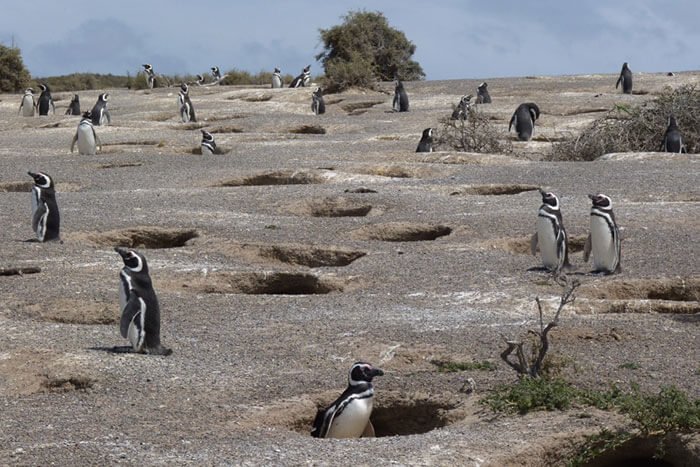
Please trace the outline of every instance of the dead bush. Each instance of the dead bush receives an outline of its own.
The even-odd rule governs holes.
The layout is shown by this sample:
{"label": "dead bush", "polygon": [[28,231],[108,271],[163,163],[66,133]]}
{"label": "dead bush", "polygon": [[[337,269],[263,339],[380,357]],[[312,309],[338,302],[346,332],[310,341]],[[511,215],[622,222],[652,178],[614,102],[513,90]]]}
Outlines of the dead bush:
{"label": "dead bush", "polygon": [[440,150],[455,150],[465,152],[488,153],[497,153],[502,154],[511,153],[513,149],[510,141],[501,139],[503,135],[494,126],[489,116],[472,107],[471,107],[465,120],[452,120],[448,117],[440,119],[441,129],[438,133],[436,145]]}

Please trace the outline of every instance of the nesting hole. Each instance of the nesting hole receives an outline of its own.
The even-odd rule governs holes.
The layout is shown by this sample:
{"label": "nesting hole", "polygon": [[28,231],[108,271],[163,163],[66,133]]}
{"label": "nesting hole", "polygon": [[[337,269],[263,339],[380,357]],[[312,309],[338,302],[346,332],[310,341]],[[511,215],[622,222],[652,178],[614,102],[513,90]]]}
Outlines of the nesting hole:
{"label": "nesting hole", "polygon": [[380,104],[384,104],[384,101],[374,100],[376,101],[368,101],[347,103],[340,106],[349,115],[360,115],[366,113],[368,109]]}
{"label": "nesting hole", "polygon": [[458,418],[452,412],[455,407],[454,403],[442,402],[438,400],[405,398],[392,398],[388,401],[379,395],[376,399],[371,418],[376,437],[395,436],[402,436],[427,433],[435,429],[447,426],[455,422]]}
{"label": "nesting hole", "polygon": [[363,227],[353,232],[354,238],[369,240],[379,240],[397,242],[430,241],[448,235],[452,232],[452,228],[442,225],[421,224],[399,222],[395,223],[376,224]]}
{"label": "nesting hole", "polygon": [[646,279],[630,280],[619,280],[588,284],[580,288],[579,295],[585,297],[601,299],[626,299],[649,300],[684,301],[700,301],[700,277],[685,278]]}
{"label": "nesting hole", "polygon": [[245,131],[239,127],[233,126],[222,126],[224,127],[220,127],[209,130],[209,133],[215,134],[230,133],[242,133]]}
{"label": "nesting hole", "polygon": [[357,173],[395,178],[413,178],[417,176],[417,171],[414,169],[397,165],[387,165],[385,166],[381,166],[362,168],[356,170]]}
{"label": "nesting hole", "polygon": [[[526,237],[508,238],[504,238],[481,242],[480,245],[485,248],[501,250],[511,253],[531,255],[530,244],[531,236]],[[583,251],[587,235],[570,236],[569,236],[568,242],[569,254]]]}
{"label": "nesting hole", "polygon": [[588,467],[670,467],[696,465],[697,458],[689,447],[685,446],[680,440],[672,436],[668,436],[665,440],[658,437],[639,437],[631,439],[615,449],[609,450],[592,460],[582,465]]}
{"label": "nesting hole", "polygon": [[366,255],[365,251],[347,250],[331,247],[324,248],[305,245],[266,245],[244,244],[233,244],[221,247],[221,251],[236,256],[252,256],[269,260],[278,261],[287,264],[311,267],[343,267]]}
{"label": "nesting hole", "polygon": [[275,171],[240,177],[225,181],[220,182],[215,186],[220,187],[253,186],[278,185],[293,185],[316,184],[324,183],[325,179],[317,173],[302,171]]}
{"label": "nesting hole", "polygon": [[465,187],[463,189],[449,193],[452,195],[493,195],[497,196],[502,195],[513,195],[529,191],[535,191],[539,189],[538,186],[526,184],[488,184],[486,185],[477,185]]}
{"label": "nesting hole", "polygon": [[290,129],[288,133],[299,134],[326,134],[326,129],[320,126],[316,125],[302,125],[302,126]]}
{"label": "nesting hole", "polygon": [[333,198],[314,199],[293,204],[290,210],[296,214],[307,215],[314,217],[362,217],[368,215],[372,209],[372,205],[351,199],[340,197],[331,197]]}
{"label": "nesting hole", "polygon": [[225,272],[216,272],[200,277],[189,278],[181,286],[196,292],[206,293],[251,294],[256,295],[260,294],[279,295],[303,295],[326,294],[333,292],[341,292],[345,289],[346,281],[333,276],[326,277],[308,273],[290,272],[239,272],[235,273]]}
{"label": "nesting hole", "polygon": [[120,246],[130,248],[160,249],[181,247],[187,245],[189,241],[199,236],[197,229],[186,229],[151,227],[136,227],[125,229],[115,230],[98,233],[89,232],[72,234],[70,238],[75,241],[85,241],[96,246]]}
{"label": "nesting hole", "polygon": [[106,325],[118,323],[120,316],[118,308],[114,303],[110,303],[87,300],[77,300],[62,298],[55,298],[47,302],[32,303],[22,304],[17,307],[19,313],[23,314],[38,320],[59,323],[88,325]]}

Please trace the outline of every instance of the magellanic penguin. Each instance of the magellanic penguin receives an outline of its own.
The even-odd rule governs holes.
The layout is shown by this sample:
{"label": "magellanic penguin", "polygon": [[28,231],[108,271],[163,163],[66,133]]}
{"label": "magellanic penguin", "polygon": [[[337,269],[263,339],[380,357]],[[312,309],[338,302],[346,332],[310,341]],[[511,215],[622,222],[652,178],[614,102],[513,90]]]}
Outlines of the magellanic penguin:
{"label": "magellanic penguin", "polygon": [[302,71],[302,73],[293,79],[289,87],[292,88],[304,87],[308,85],[310,81],[310,71],[311,65],[307,65]]}
{"label": "magellanic penguin", "polygon": [[115,251],[123,258],[124,266],[120,272],[119,294],[121,312],[120,331],[122,336],[128,339],[134,352],[158,355],[170,355],[172,351],[161,346],[160,339],[160,313],[158,300],[151,281],[146,260],[143,255],[133,250],[116,246]]}
{"label": "magellanic penguin", "polygon": [[622,84],[622,89],[623,93],[628,94],[632,94],[632,82],[633,84],[632,76],[632,72],[629,67],[627,62],[624,62],[618,79],[616,83],[616,89],[618,89],[619,85]]}
{"label": "magellanic penguin", "polygon": [[315,115],[324,114],[326,109],[325,108],[325,102],[323,96],[323,90],[319,86],[312,94],[312,103],[311,108]]}
{"label": "magellanic penguin", "polygon": [[542,203],[538,211],[536,230],[531,239],[531,253],[535,256],[538,245],[543,265],[547,270],[558,273],[562,268],[570,266],[568,259],[568,238],[563,223],[559,200],[554,193],[539,189],[542,199]]}
{"label": "magellanic penguin", "polygon": [[18,113],[26,117],[30,117],[34,116],[37,104],[35,100],[32,87],[25,90],[25,91],[20,103],[19,111]]}
{"label": "magellanic penguin", "polygon": [[374,436],[374,429],[370,421],[370,417],[373,407],[374,389],[372,383],[373,378],[384,374],[382,370],[375,368],[367,362],[357,362],[350,368],[347,388],[336,401],[324,410],[319,410],[314,421],[311,436],[318,438],[349,438],[370,437]]}
{"label": "magellanic penguin", "polygon": [[37,106],[40,116],[48,115],[50,107],[55,115],[55,105],[53,101],[49,87],[45,84],[40,84],[39,87],[42,91],[38,100]]}
{"label": "magellanic penguin", "polygon": [[223,78],[223,77],[218,66],[210,67],[212,76],[215,82],[220,82]]}
{"label": "magellanic penguin", "polygon": [[197,74],[195,83],[199,86],[203,86],[205,83],[205,79],[203,75],[199,74]]}
{"label": "magellanic penguin", "polygon": [[433,138],[434,128],[427,128],[422,131],[422,136],[415,152],[433,152]]}
{"label": "magellanic penguin", "polygon": [[590,215],[590,232],[585,242],[583,260],[587,262],[591,253],[593,254],[594,272],[609,274],[621,272],[621,239],[619,229],[616,223],[610,198],[603,194],[589,194],[592,204]]}
{"label": "magellanic penguin", "polygon": [[683,141],[681,133],[674,116],[670,114],[667,129],[660,147],[664,152],[677,153],[686,153],[687,151]]}
{"label": "magellanic penguin", "polygon": [[54,181],[48,174],[40,172],[37,173],[27,172],[34,180],[34,184],[31,195],[32,199],[32,227],[39,242],[55,240],[60,240],[60,218],[58,206],[56,198]]}
{"label": "magellanic penguin", "polygon": [[477,99],[476,104],[483,104],[492,103],[491,98],[489,93],[487,87],[488,86],[486,82],[482,82],[477,88]]}
{"label": "magellanic penguin", "polygon": [[281,74],[281,70],[279,68],[275,67],[272,76],[272,85],[271,83],[272,88],[282,88],[283,86],[283,82]]}
{"label": "magellanic penguin", "polygon": [[65,115],[81,115],[79,98],[78,94],[74,94],[73,98],[71,100],[68,108],[66,111]]}
{"label": "magellanic penguin", "polygon": [[467,119],[471,108],[471,100],[473,95],[469,94],[462,97],[457,105],[454,110],[450,118],[452,120],[461,120],[463,121]]}
{"label": "magellanic penguin", "polygon": [[186,123],[191,122],[196,122],[196,118],[194,109],[191,101],[189,95],[189,87],[186,83],[182,83],[180,93],[179,91],[178,101],[180,105],[180,114],[182,122]]}
{"label": "magellanic penguin", "polygon": [[202,155],[211,155],[215,154],[218,155],[223,154],[224,151],[219,147],[218,147],[212,134],[204,129],[201,129],[202,137],[201,144],[200,146]]}
{"label": "magellanic penguin", "polygon": [[93,123],[93,117],[90,111],[86,111],[83,115],[72,141],[71,146],[71,153],[73,152],[76,142],[78,146],[79,154],[84,155],[95,155],[97,151],[102,149],[102,145],[100,140],[95,131]]}
{"label": "magellanic penguin", "polygon": [[409,111],[409,101],[408,96],[405,89],[402,81],[398,77],[395,81],[395,89],[392,107],[395,112],[404,112]]}
{"label": "magellanic penguin", "polygon": [[153,89],[156,85],[156,75],[154,70],[151,64],[143,64],[144,71],[146,75],[147,85],[149,89]]}
{"label": "magellanic penguin", "polygon": [[109,98],[109,93],[103,93],[98,96],[98,99],[91,111],[93,125],[101,126],[107,124],[111,124],[111,116],[107,108],[107,102]]}
{"label": "magellanic penguin", "polygon": [[540,111],[537,105],[533,103],[523,103],[517,107],[509,123],[509,133],[514,125],[518,135],[518,139],[522,141],[529,141],[532,137],[534,130],[535,122],[539,117]]}

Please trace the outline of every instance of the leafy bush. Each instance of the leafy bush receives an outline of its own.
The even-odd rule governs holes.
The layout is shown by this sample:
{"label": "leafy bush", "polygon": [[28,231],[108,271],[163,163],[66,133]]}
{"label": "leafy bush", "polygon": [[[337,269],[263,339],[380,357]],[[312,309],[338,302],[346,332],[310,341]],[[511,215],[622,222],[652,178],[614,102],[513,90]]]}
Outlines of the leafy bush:
{"label": "leafy bush", "polygon": [[44,83],[48,84],[51,90],[56,92],[65,91],[74,91],[117,88],[122,88],[127,87],[129,77],[109,74],[104,75],[91,73],[74,73],[68,75],[39,78],[33,80],[37,83]]}
{"label": "leafy bush", "polygon": [[0,44],[0,92],[16,92],[25,89],[29,87],[30,75],[23,62],[20,49],[15,47],[7,47]]}
{"label": "leafy bush", "polygon": [[[270,85],[272,78],[272,72],[261,71],[254,75],[249,72],[235,69],[233,69],[225,73],[226,77],[222,80],[221,85]],[[289,85],[294,78],[294,77],[288,74],[283,75],[283,83]]]}

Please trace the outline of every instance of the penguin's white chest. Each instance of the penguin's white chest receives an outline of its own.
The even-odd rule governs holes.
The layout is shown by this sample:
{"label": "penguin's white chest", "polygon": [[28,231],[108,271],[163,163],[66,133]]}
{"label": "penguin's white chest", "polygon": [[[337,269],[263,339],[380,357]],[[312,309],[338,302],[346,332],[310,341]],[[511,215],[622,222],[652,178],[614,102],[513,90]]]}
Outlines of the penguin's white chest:
{"label": "penguin's white chest", "polygon": [[373,406],[373,396],[361,399],[356,399],[349,403],[341,413],[335,417],[328,432],[327,437],[334,438],[360,438],[369,421]]}
{"label": "penguin's white chest", "polygon": [[30,96],[25,96],[23,97],[22,106],[22,115],[26,117],[29,117],[34,116],[35,111],[33,98]]}
{"label": "penguin's white chest", "polygon": [[593,258],[593,263],[596,270],[606,270],[610,271],[614,270],[617,259],[616,245],[608,224],[605,219],[599,216],[591,216],[591,247]]}
{"label": "penguin's white chest", "polygon": [[88,125],[79,125],[77,132],[78,132],[78,138],[77,145],[78,143],[79,154],[84,155],[96,155],[96,143],[94,133],[92,127]]}
{"label": "penguin's white chest", "polygon": [[557,268],[559,261],[557,254],[557,241],[553,224],[553,220],[547,217],[538,216],[537,221],[537,226],[538,242],[543,265],[549,269]]}

